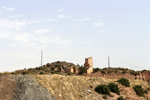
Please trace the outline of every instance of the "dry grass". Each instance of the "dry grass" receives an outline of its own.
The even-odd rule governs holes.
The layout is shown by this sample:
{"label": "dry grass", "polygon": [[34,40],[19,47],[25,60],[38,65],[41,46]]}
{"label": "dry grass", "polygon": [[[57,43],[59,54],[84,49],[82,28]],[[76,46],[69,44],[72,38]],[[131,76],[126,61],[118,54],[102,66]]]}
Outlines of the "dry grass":
{"label": "dry grass", "polygon": [[6,75],[2,75],[4,76],[0,76],[0,100],[13,100],[14,98],[15,93],[14,93],[16,86],[15,82],[10,80],[10,76]]}
{"label": "dry grass", "polygon": [[[116,82],[118,80],[116,79],[111,79],[100,77],[90,77],[78,76],[74,76],[56,75],[34,75],[38,82],[48,89],[49,92],[53,94],[56,99],[61,100],[99,100],[99,99],[103,100],[101,95],[95,92],[94,89],[98,84],[108,84],[112,82],[114,82],[118,84],[120,89],[121,89],[121,95],[124,95],[122,96],[128,99],[126,100],[134,100],[132,99],[144,100],[143,98],[139,98],[135,93],[132,87],[133,86],[138,84],[143,86],[143,87],[147,88],[149,87],[148,83],[140,80],[130,80],[131,84],[131,87],[128,88],[121,85]],[[111,96],[107,96],[108,100],[115,100],[120,96],[112,93],[111,93],[112,94]],[[89,91],[90,89],[91,93],[87,91]]]}
{"label": "dry grass", "polygon": [[[103,95],[96,93],[94,90],[95,87],[100,84],[108,84],[113,82],[119,85],[120,90],[121,92],[120,94],[125,98],[128,100],[146,100],[146,99],[138,97],[134,91],[132,87],[136,85],[140,85],[145,89],[150,88],[150,84],[147,82],[140,80],[130,80],[130,83],[131,87],[125,87],[117,83],[117,79],[112,79],[101,77],[93,77],[77,76],[73,76],[59,75],[56,74],[52,75],[31,75],[42,85],[58,100],[103,100]],[[15,92],[14,92],[16,88],[16,83],[12,79],[13,76],[6,75],[2,75],[1,77],[0,75],[0,100],[13,100],[14,98]],[[118,95],[113,93],[112,92],[110,96],[107,96],[107,100],[115,100],[121,95]],[[146,97],[149,100],[150,96],[150,90],[146,96]]]}

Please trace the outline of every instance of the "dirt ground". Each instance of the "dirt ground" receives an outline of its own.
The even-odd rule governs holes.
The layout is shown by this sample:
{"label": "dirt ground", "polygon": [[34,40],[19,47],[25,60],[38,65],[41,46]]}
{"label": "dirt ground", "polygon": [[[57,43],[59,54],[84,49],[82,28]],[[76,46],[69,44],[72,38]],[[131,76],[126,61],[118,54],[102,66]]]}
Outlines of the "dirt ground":
{"label": "dirt ground", "polygon": [[16,88],[16,84],[15,81],[11,80],[11,77],[7,75],[1,75],[0,78],[0,100],[13,100],[15,93],[14,92]]}
{"label": "dirt ground", "polygon": [[[145,81],[139,80],[129,80],[131,86],[129,87],[125,87],[117,83],[117,79],[112,78],[96,77],[75,76],[61,75],[56,74],[52,75],[1,75],[0,78],[0,100],[105,100],[103,99],[105,96],[106,100],[117,100],[118,97],[122,96],[127,100],[150,100],[150,91],[148,91],[148,94],[145,94],[145,98],[137,96],[134,90],[133,91],[133,86],[137,85],[141,85],[144,89],[145,90],[149,88],[150,90],[150,83]],[[111,93],[111,95],[101,95],[94,91],[94,89],[97,85],[102,84],[106,84],[113,83],[111,82],[118,84],[120,91],[120,95],[114,94],[116,93]]]}
{"label": "dirt ground", "polygon": [[[108,84],[112,82],[113,82],[119,85],[119,86],[121,93],[120,95],[117,95],[113,93],[112,92],[110,96],[106,96],[107,98],[107,100],[118,100],[116,99],[120,96],[122,96],[128,100],[148,100],[141,97],[137,96],[132,87],[136,85],[141,85],[145,88],[149,88],[150,86],[148,83],[141,80],[130,80],[131,85],[132,86],[128,88],[121,85],[116,82],[118,80],[116,79],[111,79],[100,77],[92,77],[78,76],[74,76],[56,75],[36,75],[32,77],[35,77],[38,82],[48,89],[50,93],[52,93],[57,100],[103,100],[103,95],[96,93],[94,90],[95,87],[100,84]],[[149,95],[150,97],[150,94]]]}

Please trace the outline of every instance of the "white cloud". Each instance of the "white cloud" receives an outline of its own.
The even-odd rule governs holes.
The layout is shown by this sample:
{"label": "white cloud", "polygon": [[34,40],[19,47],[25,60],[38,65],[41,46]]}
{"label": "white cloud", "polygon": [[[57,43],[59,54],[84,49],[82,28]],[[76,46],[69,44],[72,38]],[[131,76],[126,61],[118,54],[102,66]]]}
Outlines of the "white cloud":
{"label": "white cloud", "polygon": [[6,9],[6,6],[2,6],[1,9]]}
{"label": "white cloud", "polygon": [[60,12],[64,11],[64,8],[61,8],[56,11]]}
{"label": "white cloud", "polygon": [[16,20],[4,19],[0,19],[0,30],[11,30],[9,29],[13,30],[18,31],[16,30],[21,30],[22,28],[26,28],[25,27],[34,23],[38,23],[36,21],[22,20]]}
{"label": "white cloud", "polygon": [[0,10],[0,14],[4,12]]}
{"label": "white cloud", "polygon": [[12,15],[14,16],[10,16],[8,17],[13,19],[14,18],[20,18],[22,16],[18,15]]}
{"label": "white cloud", "polygon": [[43,43],[48,43],[49,41],[49,37],[45,36],[41,36],[40,38],[40,42]]}
{"label": "white cloud", "polygon": [[57,37],[50,37],[49,39],[49,43],[56,43],[61,40],[61,38],[56,36]]}
{"label": "white cloud", "polygon": [[56,20],[51,18],[46,20],[49,21],[51,22]]}
{"label": "white cloud", "polygon": [[10,7],[5,9],[8,11],[14,11],[16,9],[14,8]]}
{"label": "white cloud", "polygon": [[25,48],[38,47],[39,48],[38,44],[36,43],[13,43],[11,46],[17,47],[16,46],[20,45],[24,48]]}
{"label": "white cloud", "polygon": [[80,19],[73,19],[73,21],[88,21],[92,19],[90,18],[84,18]]}
{"label": "white cloud", "polygon": [[12,11],[17,10],[15,8],[11,7],[2,6],[1,9],[8,11]]}
{"label": "white cloud", "polygon": [[103,33],[108,32],[104,30],[100,30],[102,31],[99,31],[99,33]]}
{"label": "white cloud", "polygon": [[71,45],[72,44],[70,40],[61,40],[57,42],[57,44],[64,45]]}
{"label": "white cloud", "polygon": [[91,41],[78,41],[75,43],[80,44],[88,44],[93,42]]}
{"label": "white cloud", "polygon": [[62,39],[61,37],[55,36],[41,36],[39,39],[40,42],[43,43],[54,43],[60,45],[69,45],[73,43],[71,41],[66,39]]}
{"label": "white cloud", "polygon": [[62,39],[60,37],[50,36],[41,36],[40,38],[40,42],[43,43],[56,43]]}
{"label": "white cloud", "polygon": [[13,40],[19,43],[30,43],[31,42],[31,38],[34,37],[29,33],[25,32],[20,34],[15,35],[14,39]]}
{"label": "white cloud", "polygon": [[43,29],[39,29],[35,30],[35,33],[38,34],[43,34],[52,32],[52,30],[48,28],[41,28]]}
{"label": "white cloud", "polygon": [[31,33],[25,32],[24,33],[16,34],[13,39],[14,43],[13,42],[13,46],[19,45],[23,47],[28,47],[32,46],[28,44],[31,44],[35,46],[37,45],[37,46],[42,44],[43,45],[51,44],[64,45],[70,45],[72,42],[70,40],[64,39],[58,36],[47,35],[43,36],[43,35],[38,36],[35,34],[31,34],[33,35],[29,34]]}
{"label": "white cloud", "polygon": [[67,18],[71,18],[73,16],[61,15],[57,15],[57,18],[66,19]]}
{"label": "white cloud", "polygon": [[102,27],[104,24],[101,22],[97,23],[94,23],[94,26],[97,27]]}
{"label": "white cloud", "polygon": [[4,38],[2,39],[6,38],[10,38],[12,34],[9,32],[0,31],[0,38]]}

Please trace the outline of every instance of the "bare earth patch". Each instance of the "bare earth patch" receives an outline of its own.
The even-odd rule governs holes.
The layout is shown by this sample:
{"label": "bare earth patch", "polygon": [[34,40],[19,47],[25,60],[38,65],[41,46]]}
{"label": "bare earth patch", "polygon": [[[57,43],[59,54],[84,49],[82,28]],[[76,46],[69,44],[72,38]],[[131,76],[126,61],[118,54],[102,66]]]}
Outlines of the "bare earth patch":
{"label": "bare earth patch", "polygon": [[16,88],[16,84],[15,81],[11,80],[11,76],[6,75],[2,75],[1,77],[0,75],[0,100],[13,100],[15,93],[16,92],[14,92]]}
{"label": "bare earth patch", "polygon": [[[146,88],[150,87],[148,84],[148,82],[146,82],[139,80],[130,80],[131,84],[131,87],[128,88],[121,85],[116,82],[118,80],[116,79],[112,79],[100,77],[92,77],[78,76],[74,76],[60,75],[54,74],[56,75],[36,75],[32,76],[35,77],[38,82],[42,85],[47,88],[50,93],[58,100],[104,100],[103,97],[104,95],[99,94],[96,92],[94,90],[95,87],[100,84],[108,84],[112,82],[118,84],[121,92],[121,94],[119,95],[113,93],[112,92],[110,96],[106,95],[107,99],[108,100],[117,100],[118,97],[122,96],[128,100],[148,100],[141,97],[137,96],[132,87],[133,86],[138,84],[141,85]],[[148,95],[150,95],[149,93]]]}

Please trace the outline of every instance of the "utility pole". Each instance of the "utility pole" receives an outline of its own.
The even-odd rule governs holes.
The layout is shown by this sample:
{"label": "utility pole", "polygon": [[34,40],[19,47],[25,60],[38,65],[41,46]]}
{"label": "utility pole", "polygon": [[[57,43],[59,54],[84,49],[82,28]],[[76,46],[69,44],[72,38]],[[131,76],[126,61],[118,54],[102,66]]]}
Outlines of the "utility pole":
{"label": "utility pole", "polygon": [[43,62],[43,51],[41,51],[41,67],[43,64],[42,65]]}
{"label": "utility pole", "polygon": [[110,66],[110,59],[108,55],[108,69]]}

